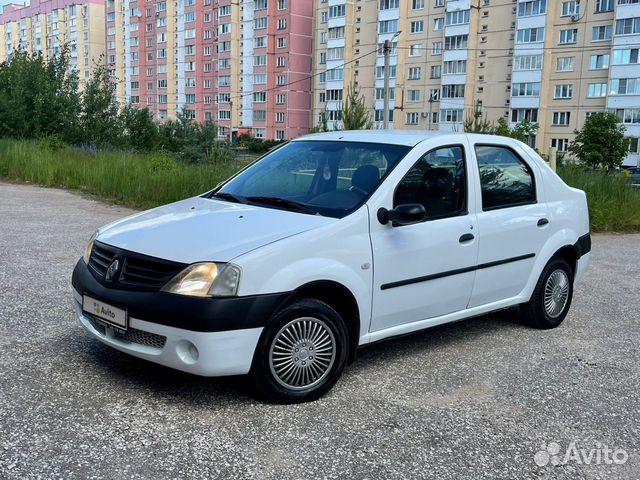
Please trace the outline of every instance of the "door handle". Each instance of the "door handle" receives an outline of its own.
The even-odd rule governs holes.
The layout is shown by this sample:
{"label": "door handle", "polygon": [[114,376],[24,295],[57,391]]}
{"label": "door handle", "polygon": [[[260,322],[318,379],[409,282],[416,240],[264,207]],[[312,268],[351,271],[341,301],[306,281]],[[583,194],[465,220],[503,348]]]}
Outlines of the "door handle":
{"label": "door handle", "polygon": [[475,238],[473,234],[467,233],[468,234],[464,234],[459,238],[459,242],[462,243],[466,243],[471,241]]}
{"label": "door handle", "polygon": [[542,227],[548,224],[549,224],[549,220],[546,218],[540,218],[542,219],[538,220],[537,225],[538,227]]}

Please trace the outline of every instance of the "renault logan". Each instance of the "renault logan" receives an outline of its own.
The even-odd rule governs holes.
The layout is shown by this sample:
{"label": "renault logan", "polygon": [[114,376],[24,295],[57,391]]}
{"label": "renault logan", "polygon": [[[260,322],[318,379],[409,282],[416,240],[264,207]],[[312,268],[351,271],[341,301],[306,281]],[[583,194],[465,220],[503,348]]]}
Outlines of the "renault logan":
{"label": "renault logan", "polygon": [[90,240],[72,278],[77,315],[83,327],[103,343],[134,356],[206,377],[250,373],[262,394],[276,402],[300,402],[318,398],[334,385],[360,345],[509,307],[519,306],[520,316],[535,328],[554,328],[563,321],[570,306],[574,286],[587,268],[591,245],[586,194],[566,185],[529,146],[508,138],[470,134],[361,131],[309,135],[284,144],[203,195],[130,216],[99,229]]}

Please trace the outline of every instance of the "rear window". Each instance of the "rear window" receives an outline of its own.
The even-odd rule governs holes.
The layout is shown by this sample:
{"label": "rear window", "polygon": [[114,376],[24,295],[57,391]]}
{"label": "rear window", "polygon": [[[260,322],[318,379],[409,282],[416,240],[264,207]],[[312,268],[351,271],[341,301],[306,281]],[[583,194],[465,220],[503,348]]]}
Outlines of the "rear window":
{"label": "rear window", "polygon": [[535,185],[533,173],[530,167],[514,152],[509,147],[490,145],[476,145],[475,149],[479,167],[482,197],[482,210],[488,210],[511,207],[536,202]]}

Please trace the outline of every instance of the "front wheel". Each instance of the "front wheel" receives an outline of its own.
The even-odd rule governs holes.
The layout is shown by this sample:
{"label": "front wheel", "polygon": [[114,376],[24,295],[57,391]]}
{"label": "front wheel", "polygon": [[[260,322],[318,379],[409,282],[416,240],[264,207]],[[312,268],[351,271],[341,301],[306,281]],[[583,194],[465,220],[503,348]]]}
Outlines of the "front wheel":
{"label": "front wheel", "polygon": [[302,299],[286,307],[277,314],[266,328],[256,350],[252,372],[253,378],[260,392],[270,400],[281,403],[298,403],[317,399],[329,390],[341,375],[346,364],[348,345],[348,335],[345,325],[338,313],[326,303],[313,299]]}
{"label": "front wheel", "polygon": [[573,272],[568,263],[563,258],[553,257],[545,267],[540,277],[529,302],[522,306],[522,311],[528,324],[534,327],[544,329],[554,328],[560,325],[566,316],[570,307],[573,293]]}

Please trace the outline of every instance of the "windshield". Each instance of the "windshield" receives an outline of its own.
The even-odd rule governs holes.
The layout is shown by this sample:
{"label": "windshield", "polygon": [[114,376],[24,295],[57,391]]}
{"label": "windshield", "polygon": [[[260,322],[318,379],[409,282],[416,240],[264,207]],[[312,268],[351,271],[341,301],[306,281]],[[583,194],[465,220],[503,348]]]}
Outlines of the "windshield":
{"label": "windshield", "polygon": [[340,218],[350,213],[362,205],[383,179],[411,149],[407,146],[341,141],[293,141],[268,154],[212,193],[211,197],[231,201]]}

